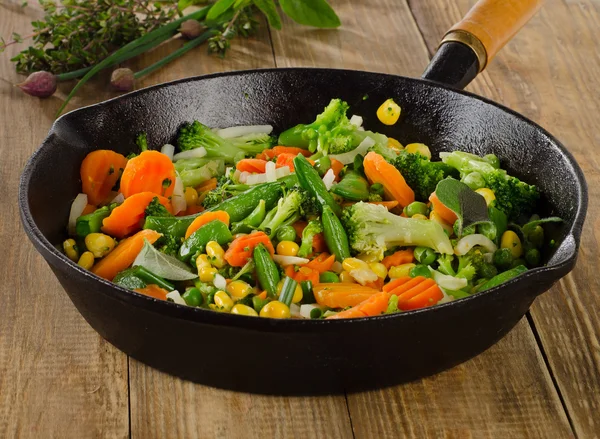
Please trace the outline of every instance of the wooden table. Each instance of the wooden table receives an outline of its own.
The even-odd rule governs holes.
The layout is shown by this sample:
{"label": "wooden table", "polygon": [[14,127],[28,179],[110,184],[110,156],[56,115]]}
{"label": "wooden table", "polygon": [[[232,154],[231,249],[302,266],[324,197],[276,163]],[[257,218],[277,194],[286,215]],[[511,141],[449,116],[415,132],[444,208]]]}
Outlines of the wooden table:
{"label": "wooden table", "polygon": [[[379,438],[395,437],[586,438],[600,437],[600,284],[598,280],[600,171],[596,152],[600,152],[600,7],[598,0],[549,0],[543,9],[468,89],[515,109],[553,132],[574,154],[586,174],[590,192],[590,206],[577,268],[536,301],[530,312],[506,338],[480,356],[453,369],[430,378],[385,390],[331,397],[299,398],[267,397],[223,391],[179,380],[132,360],[99,337],[78,314],[45,263],[25,237],[19,221],[17,194],[19,174],[27,159],[44,138],[65,95],[64,90],[45,102],[24,95],[11,84],[20,81],[8,59],[12,52],[0,56],[0,207],[1,288],[0,305],[0,437],[114,438],[131,436],[137,438],[169,437],[306,438],[328,437]],[[237,42],[225,60],[207,55],[202,47],[142,81],[143,86],[199,74],[236,69],[295,66],[338,67],[419,76],[444,32],[467,11],[474,0],[337,0],[332,2],[345,25],[335,32],[299,27],[286,20],[283,31],[269,31],[265,25],[255,38]],[[41,15],[34,5],[24,8],[0,0],[0,35],[28,32],[31,18]],[[104,77],[85,87],[69,108],[90,104],[111,97]],[[158,58],[156,52],[135,62],[138,68]]]}

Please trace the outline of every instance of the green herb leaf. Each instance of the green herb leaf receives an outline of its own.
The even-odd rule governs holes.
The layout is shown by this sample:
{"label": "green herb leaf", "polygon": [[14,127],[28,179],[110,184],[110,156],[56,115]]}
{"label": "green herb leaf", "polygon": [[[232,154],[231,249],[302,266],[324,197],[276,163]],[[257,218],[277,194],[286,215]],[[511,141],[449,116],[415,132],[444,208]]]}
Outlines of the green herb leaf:
{"label": "green herb leaf", "polygon": [[320,28],[332,28],[339,27],[341,23],[339,18],[335,12],[325,0],[280,0],[280,4],[283,11],[296,22],[300,24],[312,26]]}
{"label": "green herb leaf", "polygon": [[215,21],[219,17],[226,12],[232,7],[236,0],[218,0],[211,8],[208,13],[206,17],[207,21]]}
{"label": "green herb leaf", "polygon": [[454,212],[458,218],[458,228],[457,233],[460,238],[462,233],[462,229],[471,225],[486,223],[490,222],[487,205],[483,196],[479,195],[465,184],[453,178],[446,178],[438,183],[435,192],[438,198],[446,207]]}
{"label": "green herb leaf", "polygon": [[275,4],[273,0],[254,0],[253,3],[267,18],[269,25],[275,29],[280,30],[282,27],[281,19],[278,12]]}
{"label": "green herb leaf", "polygon": [[196,279],[198,276],[192,272],[190,268],[184,263],[180,261],[176,258],[162,253],[155,249],[146,239],[144,245],[133,263],[134,266],[142,266],[156,275],[170,280],[179,281]]}
{"label": "green herb leaf", "polygon": [[202,4],[206,4],[208,0],[179,0],[177,4],[178,9],[179,11],[183,11],[187,8],[194,5]]}

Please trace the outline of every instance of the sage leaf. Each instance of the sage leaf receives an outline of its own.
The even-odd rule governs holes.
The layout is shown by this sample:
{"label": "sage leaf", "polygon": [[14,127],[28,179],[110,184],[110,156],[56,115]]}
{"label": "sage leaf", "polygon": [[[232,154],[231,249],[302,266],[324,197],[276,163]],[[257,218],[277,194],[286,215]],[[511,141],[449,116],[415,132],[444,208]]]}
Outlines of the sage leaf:
{"label": "sage leaf", "polygon": [[162,253],[153,247],[148,240],[145,240],[144,246],[133,263],[133,266],[142,266],[156,275],[167,279],[176,281],[191,280],[197,277],[186,264],[180,261],[176,258]]}
{"label": "sage leaf", "polygon": [[490,223],[487,206],[484,197],[474,191],[465,184],[453,178],[446,178],[438,183],[435,192],[438,198],[445,206],[456,214],[458,219],[457,234],[460,238],[462,234],[462,229],[472,225]]}
{"label": "sage leaf", "polygon": [[341,23],[339,18],[335,12],[327,2],[326,0],[280,0],[280,5],[282,9],[291,19],[300,24],[312,26],[320,28],[334,28],[339,27]]}
{"label": "sage leaf", "polygon": [[236,0],[218,0],[210,9],[206,17],[207,21],[214,21],[220,16],[226,12],[232,7]]}
{"label": "sage leaf", "polygon": [[269,25],[275,29],[280,30],[282,27],[281,19],[278,12],[275,4],[273,0],[254,0],[253,2],[256,7],[265,15],[268,21]]}

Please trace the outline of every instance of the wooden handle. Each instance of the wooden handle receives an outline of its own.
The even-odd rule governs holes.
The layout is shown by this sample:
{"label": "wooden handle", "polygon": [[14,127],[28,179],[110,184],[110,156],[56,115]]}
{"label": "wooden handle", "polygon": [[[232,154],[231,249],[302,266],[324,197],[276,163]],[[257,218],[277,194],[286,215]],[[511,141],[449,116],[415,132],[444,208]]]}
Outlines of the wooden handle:
{"label": "wooden handle", "polygon": [[[543,0],[479,0],[461,21],[453,26],[446,35],[443,41],[460,41],[469,45],[475,50],[480,60],[480,72],[489,63],[496,54],[530,19],[542,5]],[[472,47],[478,43],[482,43],[479,48]],[[477,53],[482,47],[486,53]],[[473,43],[473,36],[477,41]]]}

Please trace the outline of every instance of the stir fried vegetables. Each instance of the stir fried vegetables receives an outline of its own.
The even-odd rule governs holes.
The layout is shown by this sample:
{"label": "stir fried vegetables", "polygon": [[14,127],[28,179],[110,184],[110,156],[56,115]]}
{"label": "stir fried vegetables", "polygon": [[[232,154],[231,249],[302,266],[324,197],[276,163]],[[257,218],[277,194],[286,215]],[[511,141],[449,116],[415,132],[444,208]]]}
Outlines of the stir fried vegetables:
{"label": "stir fried vegetables", "polygon": [[[397,140],[363,129],[361,116],[347,117],[348,103],[334,98],[314,122],[295,126],[280,134],[277,145],[270,126],[236,127],[215,130],[195,121],[182,126],[177,137],[178,152],[169,145],[162,148],[168,155],[152,149],[144,132],[135,140],[142,153],[127,158],[109,150],[98,150],[89,154],[81,164],[82,192],[73,203],[68,229],[71,236],[61,244],[67,258],[119,286],[153,298],[224,313],[271,318],[343,319],[401,313],[463,298],[491,289],[543,263],[555,242],[548,238],[550,223],[561,223],[560,217],[541,219],[535,213],[540,195],[538,189],[505,172],[494,154],[483,157],[460,151],[440,153],[441,161],[434,161],[427,145],[413,142],[404,148]],[[376,117],[389,126],[399,120],[400,107],[391,99],[382,104]]]}

